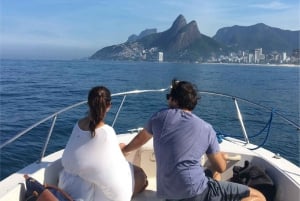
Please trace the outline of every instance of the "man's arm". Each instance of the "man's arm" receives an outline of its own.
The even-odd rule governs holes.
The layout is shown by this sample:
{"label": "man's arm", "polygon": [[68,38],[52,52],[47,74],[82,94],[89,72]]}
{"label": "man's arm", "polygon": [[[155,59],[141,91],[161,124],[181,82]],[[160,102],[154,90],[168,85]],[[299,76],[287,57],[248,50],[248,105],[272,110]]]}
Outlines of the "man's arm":
{"label": "man's arm", "polygon": [[213,154],[208,154],[207,156],[211,164],[213,171],[216,171],[220,173],[224,172],[226,169],[227,162],[226,164],[226,162],[227,154],[223,154],[222,152],[218,152]]}
{"label": "man's arm", "polygon": [[149,140],[152,138],[152,134],[151,134],[145,129],[144,129],[138,133],[129,144],[128,144],[122,148],[122,151],[125,155],[128,152],[132,151],[136,149],[137,149],[143,145]]}

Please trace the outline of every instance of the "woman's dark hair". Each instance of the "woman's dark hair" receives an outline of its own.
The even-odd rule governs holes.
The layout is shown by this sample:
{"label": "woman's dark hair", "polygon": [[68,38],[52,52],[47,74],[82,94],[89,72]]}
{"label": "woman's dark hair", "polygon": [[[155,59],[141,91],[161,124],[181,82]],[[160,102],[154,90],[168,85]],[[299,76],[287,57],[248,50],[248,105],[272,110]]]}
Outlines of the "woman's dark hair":
{"label": "woman's dark hair", "polygon": [[109,90],[105,87],[103,86],[98,86],[91,89],[88,95],[89,115],[90,120],[89,124],[89,128],[91,132],[91,136],[94,137],[95,133],[96,125],[100,123],[104,118],[106,113],[107,107],[110,106],[111,102],[111,94]]}
{"label": "woman's dark hair", "polygon": [[173,78],[172,83],[170,95],[173,99],[177,101],[178,107],[181,109],[187,109],[191,111],[194,109],[197,104],[197,103],[200,98],[200,96],[198,96],[197,87],[191,83],[186,81],[179,81]]}

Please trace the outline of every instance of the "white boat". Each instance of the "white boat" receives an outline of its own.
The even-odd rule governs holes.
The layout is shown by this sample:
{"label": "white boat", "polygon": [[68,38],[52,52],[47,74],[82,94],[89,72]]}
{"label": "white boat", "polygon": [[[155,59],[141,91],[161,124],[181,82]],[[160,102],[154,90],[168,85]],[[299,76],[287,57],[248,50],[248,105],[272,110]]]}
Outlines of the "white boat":
{"label": "white boat", "polygon": [[[211,92],[198,92],[202,94],[218,96],[222,98],[229,98],[229,100],[233,100],[233,104],[236,109],[237,115],[236,120],[240,122],[244,140],[228,137],[224,137],[220,144],[221,150],[229,155],[227,170],[222,175],[222,180],[229,180],[233,175],[233,166],[243,166],[246,160],[263,169],[272,179],[276,187],[275,201],[297,201],[300,197],[300,171],[299,167],[282,157],[262,147],[250,143],[239,106],[238,102],[245,102],[255,107],[267,108],[253,102],[233,96],[229,95]],[[27,174],[42,183],[57,185],[59,172],[62,169],[61,160],[63,149],[44,157],[45,151],[53,130],[57,117],[63,113],[86,103],[86,101],[82,101],[61,110],[40,121],[17,135],[0,146],[1,149],[43,122],[51,120],[53,121],[44,147],[41,152],[41,158],[28,166],[2,180],[0,184],[0,201],[20,201],[24,200],[25,188],[25,183],[23,175]],[[145,191],[131,199],[137,201],[152,201],[162,200],[156,197],[156,164],[153,147],[152,139],[142,147],[126,156],[128,160],[144,169],[148,177],[149,184]],[[160,93],[164,92],[169,89],[160,89],[158,90],[138,90],[114,94],[111,96],[123,96],[123,99],[117,112],[114,120],[112,126],[118,117],[126,97],[131,94]],[[128,133],[118,135],[119,141],[126,144],[139,132],[139,128],[128,129]],[[274,112],[274,115],[277,115],[289,124],[299,130],[300,126],[281,115],[281,114]],[[205,156],[198,162],[205,166],[207,162]]]}

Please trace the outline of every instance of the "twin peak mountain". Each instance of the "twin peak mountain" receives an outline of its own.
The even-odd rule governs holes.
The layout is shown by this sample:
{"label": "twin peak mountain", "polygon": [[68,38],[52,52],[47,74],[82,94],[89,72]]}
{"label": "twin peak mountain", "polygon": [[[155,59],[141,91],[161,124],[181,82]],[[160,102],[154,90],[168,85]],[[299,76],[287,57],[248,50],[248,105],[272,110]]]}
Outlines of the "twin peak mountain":
{"label": "twin peak mountain", "polygon": [[[179,62],[193,62],[198,61],[200,62],[205,60],[211,56],[216,56],[222,54],[227,54],[234,49],[240,48],[236,43],[241,43],[241,41],[231,41],[236,44],[229,44],[225,39],[229,37],[228,34],[232,33],[225,28],[219,30],[216,35],[212,38],[200,33],[197,24],[194,20],[189,23],[187,23],[183,15],[179,15],[168,30],[157,33],[157,29],[147,29],[138,36],[136,35],[131,35],[125,43],[104,47],[91,56],[90,59],[109,60],[123,60],[144,61],[142,60],[151,61],[157,61],[158,56],[158,52],[163,52],[164,61]],[[296,41],[290,42],[291,44],[285,45],[284,48],[292,48],[293,42],[299,43],[299,37],[298,39],[299,30],[298,32],[293,34]],[[277,29],[269,27],[263,24],[257,24],[252,27],[261,26],[265,26],[266,29]],[[285,32],[294,32],[292,31],[286,31],[278,29],[279,30]],[[232,35],[239,35],[237,32]],[[261,38],[256,39],[261,41]],[[260,34],[264,36],[264,33]],[[241,38],[235,36],[235,38]]]}

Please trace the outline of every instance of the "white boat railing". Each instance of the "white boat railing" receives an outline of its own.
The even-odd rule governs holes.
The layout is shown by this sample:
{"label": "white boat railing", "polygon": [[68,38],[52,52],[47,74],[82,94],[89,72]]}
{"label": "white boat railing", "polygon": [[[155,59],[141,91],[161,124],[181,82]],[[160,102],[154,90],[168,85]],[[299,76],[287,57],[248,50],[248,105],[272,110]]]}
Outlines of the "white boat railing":
{"label": "white boat railing", "polygon": [[[50,128],[45,142],[41,152],[39,162],[41,161],[44,156],[56,122],[58,115],[82,105],[87,103],[87,101],[82,101],[62,109],[47,117],[34,124],[0,145],[0,149],[15,141],[17,139],[27,133],[34,128],[43,123],[51,119],[52,119],[51,127]],[[232,99],[236,108],[237,114],[243,133],[246,145],[249,141],[247,134],[243,119],[242,114],[239,108],[238,101],[242,101],[256,106],[272,112],[277,115],[282,119],[293,126],[300,131],[300,126],[296,123],[290,120],[281,114],[275,111],[272,111],[272,108],[268,108],[264,106],[245,99],[230,95],[221,93],[206,91],[200,91],[199,94],[205,94],[224,97]],[[144,93],[157,92],[163,92],[168,90],[170,88],[163,88],[165,89],[147,90],[136,90],[119,93],[112,94],[112,97],[119,96],[124,96],[120,104],[113,120],[112,127],[114,126],[117,119],[125,101],[127,95]]]}
{"label": "white boat railing", "polygon": [[[21,132],[17,134],[13,137],[6,141],[0,145],[0,149],[1,149],[9,144],[13,142],[22,136],[41,124],[51,119],[52,119],[51,127],[50,128],[45,142],[40,155],[38,162],[42,162],[41,161],[44,156],[55,125],[57,117],[61,114],[70,110],[78,107],[87,103],[87,101],[82,101],[80,102],[72,105],[62,109],[43,119],[34,124]],[[123,99],[114,118],[114,120],[112,126],[115,124],[124,102],[127,95],[143,93],[158,92],[162,92],[168,90],[168,88],[164,88],[166,89],[148,90],[136,90],[118,93],[113,94],[111,95],[112,97],[119,96],[123,96]]]}
{"label": "white boat railing", "polygon": [[265,106],[254,102],[247,99],[223,93],[214,92],[210,91],[201,91],[198,93],[203,94],[218,96],[221,96],[227,98],[229,98],[233,100],[235,105],[237,114],[241,126],[242,132],[243,130],[244,138],[246,143],[249,143],[249,140],[248,135],[245,128],[243,118],[239,108],[238,101],[247,103],[248,104],[264,109],[265,111],[272,112],[272,114],[277,116],[289,124],[294,127],[299,131],[300,129],[300,125],[293,121],[289,119],[283,115],[272,108],[269,108]]}

